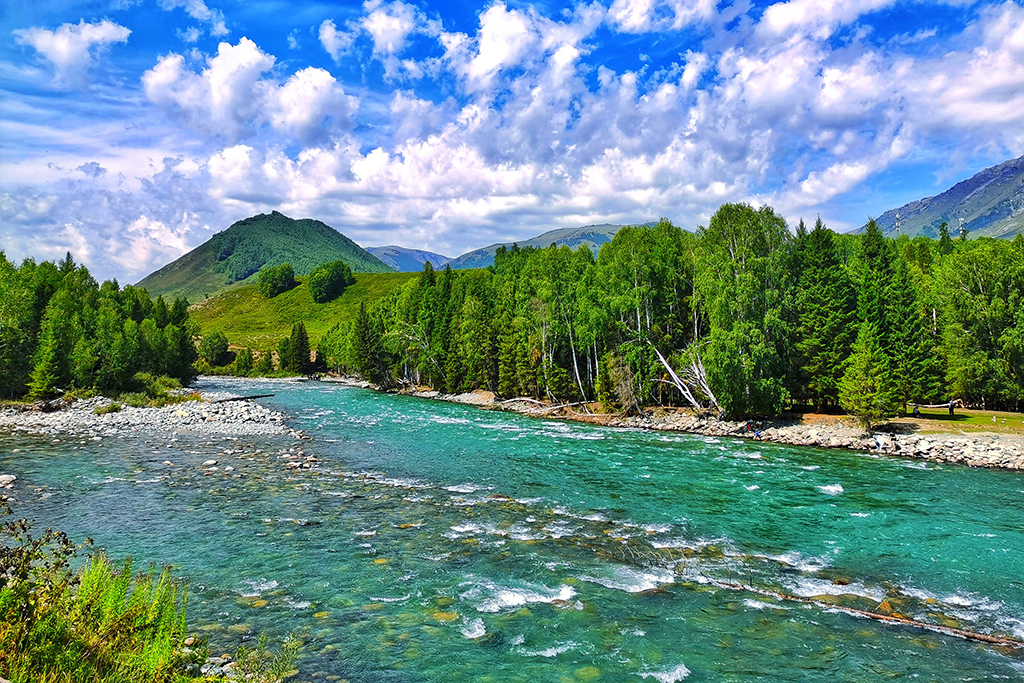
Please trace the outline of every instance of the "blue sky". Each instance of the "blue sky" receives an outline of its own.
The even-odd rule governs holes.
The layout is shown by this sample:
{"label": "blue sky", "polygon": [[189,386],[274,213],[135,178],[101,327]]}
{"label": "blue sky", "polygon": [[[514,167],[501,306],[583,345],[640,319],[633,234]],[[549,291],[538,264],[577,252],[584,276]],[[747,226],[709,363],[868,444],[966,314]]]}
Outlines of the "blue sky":
{"label": "blue sky", "polygon": [[270,209],[323,220],[365,246],[396,244],[456,255],[498,241],[524,239],[556,227],[639,222],[663,216],[688,230],[698,227],[726,200],[772,205],[791,223],[821,217],[839,232],[860,226],[868,216],[936,192],[992,164],[1024,154],[1024,9],[1020,2],[849,0],[764,3],[699,0],[598,0],[539,2],[287,2],[279,0],[4,0],[0,5],[0,246],[10,258],[55,258],[70,250],[99,276],[132,283],[238,220]]}

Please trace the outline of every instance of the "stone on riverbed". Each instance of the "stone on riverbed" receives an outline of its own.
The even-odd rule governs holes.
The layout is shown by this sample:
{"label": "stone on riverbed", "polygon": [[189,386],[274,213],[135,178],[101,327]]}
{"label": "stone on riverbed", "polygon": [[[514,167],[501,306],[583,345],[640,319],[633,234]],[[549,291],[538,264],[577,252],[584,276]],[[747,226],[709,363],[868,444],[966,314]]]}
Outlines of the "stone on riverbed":
{"label": "stone on riverbed", "polygon": [[12,485],[17,478],[15,475],[3,474],[5,475],[0,475],[0,487],[8,487]]}

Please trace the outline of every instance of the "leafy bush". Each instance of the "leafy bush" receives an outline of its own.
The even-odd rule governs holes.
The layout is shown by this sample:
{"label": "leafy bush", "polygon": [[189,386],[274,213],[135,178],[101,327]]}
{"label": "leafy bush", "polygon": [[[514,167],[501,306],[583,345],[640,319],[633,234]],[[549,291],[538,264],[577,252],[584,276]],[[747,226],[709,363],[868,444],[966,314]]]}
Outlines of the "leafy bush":
{"label": "leafy bush", "polygon": [[135,392],[131,393],[123,394],[120,398],[125,405],[138,408],[145,407],[149,404],[150,400],[146,394],[141,392]]}
{"label": "leafy bush", "polygon": [[260,292],[267,298],[271,298],[294,287],[296,283],[292,266],[288,262],[277,266],[264,268],[259,274],[258,285]]}
{"label": "leafy bush", "polygon": [[203,336],[202,340],[199,347],[199,355],[203,359],[211,366],[215,367],[225,365],[228,361],[228,341],[225,335],[221,332],[213,332]]}
{"label": "leafy bush", "polygon": [[32,537],[30,523],[23,519],[4,524],[0,555],[0,675],[16,681],[109,682],[134,680],[158,683],[181,679],[187,660],[180,647],[185,631],[184,607],[185,593],[166,569],[158,576],[152,568],[148,574],[134,576],[130,559],[117,569],[103,554],[96,554],[78,573],[71,572],[70,563],[82,546],[73,545],[65,534],[47,529],[41,537]]}
{"label": "leafy bush", "polygon": [[113,402],[105,406],[98,406],[93,410],[94,414],[99,415],[104,415],[106,414],[120,412],[121,408],[121,403]]}
{"label": "leafy bush", "polygon": [[344,261],[338,260],[319,265],[310,272],[308,280],[308,286],[313,300],[317,303],[324,303],[341,295],[347,285],[353,284],[355,280],[349,267]]}

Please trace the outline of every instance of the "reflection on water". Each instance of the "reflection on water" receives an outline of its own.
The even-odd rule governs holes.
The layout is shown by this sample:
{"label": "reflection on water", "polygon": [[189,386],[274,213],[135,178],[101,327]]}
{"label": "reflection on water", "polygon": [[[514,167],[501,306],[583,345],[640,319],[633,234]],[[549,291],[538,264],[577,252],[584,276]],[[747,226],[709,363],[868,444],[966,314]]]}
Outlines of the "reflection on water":
{"label": "reflection on water", "polygon": [[[1024,677],[1024,659],[1011,651],[852,616],[837,608],[886,609],[928,623],[1024,638],[1024,478],[1014,473],[914,465],[919,463],[739,441],[605,429],[545,421],[316,383],[274,385],[272,405],[287,412],[313,441],[286,438],[218,439],[166,434],[88,442],[4,438],[0,469],[17,473],[24,513],[78,536],[90,535],[111,553],[173,566],[190,583],[189,622],[225,652],[261,630],[277,637],[297,631],[305,642],[299,681],[660,681],[729,680],[872,681],[914,676],[924,680],[1012,680]],[[811,604],[772,597],[771,591],[817,600]],[[231,382],[239,394],[267,384]],[[730,590],[726,585],[752,585],[756,590]]]}

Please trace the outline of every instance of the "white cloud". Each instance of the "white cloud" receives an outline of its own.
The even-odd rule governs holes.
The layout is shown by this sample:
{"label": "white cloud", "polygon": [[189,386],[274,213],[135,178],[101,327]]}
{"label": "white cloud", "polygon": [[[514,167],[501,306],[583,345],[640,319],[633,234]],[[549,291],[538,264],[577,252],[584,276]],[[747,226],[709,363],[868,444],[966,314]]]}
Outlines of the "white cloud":
{"label": "white cloud", "polygon": [[627,33],[641,33],[670,30],[678,30],[686,26],[711,18],[714,14],[716,2],[712,0],[614,0],[608,10],[608,22],[620,31]]}
{"label": "white cloud", "polygon": [[195,43],[202,35],[202,30],[197,27],[190,27],[184,30],[179,30],[177,33],[179,37],[183,42],[190,43]]}
{"label": "white cloud", "polygon": [[143,86],[147,98],[206,137],[223,137],[233,142],[254,134],[264,122],[280,134],[308,141],[348,127],[351,114],[358,105],[358,100],[345,94],[339,83],[325,70],[311,67],[295,73],[283,85],[262,76],[275,65],[275,58],[259,49],[251,40],[243,37],[236,46],[221,42],[216,56],[209,59],[204,70],[198,74],[186,66],[184,56],[173,53],[159,59],[157,65],[143,75]]}
{"label": "white cloud", "polygon": [[209,8],[203,0],[158,0],[158,4],[162,10],[170,11],[179,8],[183,8],[187,15],[198,21],[210,24],[210,33],[215,37],[222,37],[228,35],[229,31],[226,26],[223,13],[219,10]]}
{"label": "white cloud", "polygon": [[374,45],[374,53],[378,55],[391,55],[401,53],[405,48],[408,36],[416,29],[416,13],[415,8],[399,0],[385,5],[379,0],[370,0],[364,4],[364,10],[368,12],[361,22],[361,26],[372,38]]}
{"label": "white cloud", "polygon": [[332,20],[326,20],[320,24],[318,35],[320,41],[324,48],[336,63],[340,62],[341,56],[347,52],[351,47],[354,41],[354,34],[344,31],[339,31]]}
{"label": "white cloud", "polygon": [[78,25],[67,23],[54,31],[37,27],[15,30],[13,33],[18,43],[30,46],[52,64],[54,71],[54,86],[61,88],[71,88],[82,87],[87,83],[87,71],[94,63],[94,56],[97,51],[112,43],[125,42],[132,31],[108,20],[95,23],[86,23],[83,18]]}
{"label": "white cloud", "polygon": [[831,0],[827,2],[820,0],[790,0],[772,5],[766,9],[758,28],[766,35],[778,35],[795,31],[799,31],[823,40],[829,37],[836,27],[850,23],[865,14],[896,4],[896,0]]}

